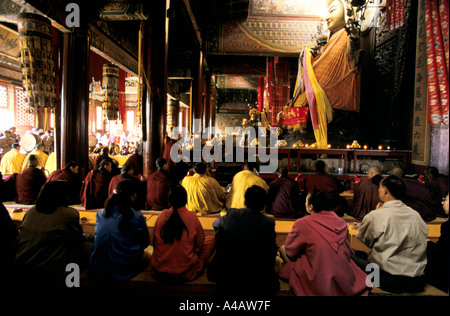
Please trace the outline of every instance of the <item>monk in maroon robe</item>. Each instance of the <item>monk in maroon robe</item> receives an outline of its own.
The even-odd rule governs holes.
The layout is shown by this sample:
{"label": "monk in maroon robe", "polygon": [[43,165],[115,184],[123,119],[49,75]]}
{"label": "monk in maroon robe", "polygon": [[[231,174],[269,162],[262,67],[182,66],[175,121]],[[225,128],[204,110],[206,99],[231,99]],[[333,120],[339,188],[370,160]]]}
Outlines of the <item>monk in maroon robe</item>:
{"label": "monk in maroon robe", "polygon": [[109,185],[111,178],[111,162],[105,160],[100,163],[99,169],[94,169],[89,172],[85,179],[81,189],[80,197],[81,203],[85,208],[86,210],[93,209],[99,209],[103,208],[105,202],[108,197],[108,191]]}
{"label": "monk in maroon robe", "polygon": [[104,160],[106,160],[110,162],[111,164],[111,172],[112,176],[118,175],[120,172],[119,168],[118,167],[115,162],[109,155],[109,148],[107,147],[103,147],[102,150],[101,154],[95,157],[94,162],[94,169],[98,169],[100,167],[100,163]]}
{"label": "monk in maroon robe", "polygon": [[170,208],[170,205],[168,197],[172,183],[168,172],[167,171],[168,165],[167,161],[163,158],[158,158],[156,161],[156,166],[158,169],[150,175],[147,181],[147,197],[146,201],[147,203],[146,208],[153,210],[162,210]]}
{"label": "monk in maroon robe", "polygon": [[428,167],[425,171],[425,184],[432,193],[433,199],[441,201],[445,198],[448,191],[449,184],[449,180],[448,176],[443,175],[439,173],[438,169],[435,167]]}
{"label": "monk in maroon robe", "polygon": [[179,140],[171,138],[166,142],[163,153],[162,158],[164,158],[168,164],[167,171],[167,172],[171,173],[176,166],[176,162],[171,159],[170,155],[171,149],[173,146]]}
{"label": "monk in maroon robe", "polygon": [[35,155],[30,155],[29,160],[29,166],[20,174],[18,176],[16,180],[16,184],[17,198],[16,202],[23,204],[34,204],[40,191],[41,187],[45,184],[46,180],[45,174],[41,169],[37,168],[38,164],[38,161]]}
{"label": "monk in maroon robe", "polygon": [[353,217],[358,220],[362,220],[366,214],[373,210],[375,210],[378,203],[381,202],[378,191],[379,187],[379,184],[383,178],[381,174],[381,169],[377,166],[372,166],[368,172],[368,177],[362,180],[361,183],[355,185],[354,198],[349,204],[347,214]]}
{"label": "monk in maroon robe", "polygon": [[282,168],[279,172],[278,178],[271,182],[269,186],[268,197],[268,204],[266,208],[266,213],[272,214],[276,217],[295,218],[302,217],[305,213],[305,208],[303,203],[301,202],[299,185],[292,179],[288,175],[288,169]]}
{"label": "monk in maroon robe", "polygon": [[70,191],[69,194],[69,205],[80,204],[80,193],[82,182],[78,174],[79,170],[79,166],[76,162],[70,161],[72,162],[67,163],[65,167],[61,169],[56,170],[51,174],[47,180],[47,182],[58,180],[64,181],[68,183]]}
{"label": "monk in maroon robe", "polygon": [[143,184],[139,179],[134,176],[134,169],[132,165],[127,162],[122,166],[121,174],[114,176],[111,180],[109,184],[108,192],[108,196],[114,193],[116,186],[121,182],[127,180],[132,181],[135,185],[138,191],[137,193],[137,197],[134,203],[133,207],[138,210],[144,209],[145,205],[145,191],[146,187],[144,182]]}
{"label": "monk in maroon robe", "polygon": [[134,171],[133,175],[135,176],[139,176],[143,174],[143,156],[139,154],[139,150],[137,149],[135,149],[132,155],[127,159],[126,163],[130,164],[133,167]]}
{"label": "monk in maroon robe", "polygon": [[442,217],[446,217],[446,216],[442,209],[441,200],[434,200],[432,196],[431,192],[424,184],[420,183],[417,179],[405,177],[402,169],[398,168],[394,168],[391,172],[391,174],[402,178],[406,185],[407,190],[406,195],[403,201],[404,203],[412,208],[417,211],[425,222],[429,222],[434,220],[437,216]]}
{"label": "monk in maroon robe", "polygon": [[307,178],[305,181],[305,188],[306,194],[314,189],[321,190],[327,193],[327,195],[330,200],[331,206],[330,210],[334,211],[338,216],[342,217],[347,210],[348,206],[347,201],[339,195],[346,189],[340,182],[337,178],[325,172],[326,166],[322,160],[318,160],[315,165],[316,173],[313,177]]}

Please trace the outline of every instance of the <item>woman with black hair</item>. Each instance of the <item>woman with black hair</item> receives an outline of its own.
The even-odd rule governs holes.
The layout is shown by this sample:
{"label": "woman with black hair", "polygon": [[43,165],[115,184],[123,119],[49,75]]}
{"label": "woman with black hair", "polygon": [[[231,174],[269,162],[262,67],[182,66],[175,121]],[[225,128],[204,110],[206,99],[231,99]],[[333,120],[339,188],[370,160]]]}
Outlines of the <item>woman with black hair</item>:
{"label": "woman with black hair", "polygon": [[67,206],[68,202],[69,185],[64,181],[51,181],[43,185],[37,198],[36,204],[28,209],[24,216],[19,232],[18,250],[16,254],[16,267],[25,280],[45,280],[45,284],[52,280],[60,280],[66,273],[66,266],[70,263],[77,263],[82,269],[88,265],[92,243],[87,242],[79,222],[79,213],[76,209]]}
{"label": "woman with black hair", "polygon": [[353,252],[348,237],[347,223],[331,210],[332,204],[324,191],[318,190],[313,190],[308,193],[305,204],[306,210],[310,215],[297,220],[294,224],[292,230],[287,237],[284,246],[280,247],[281,256],[286,263],[279,271],[279,276],[284,279],[289,280],[290,287],[294,294],[298,296],[341,296],[368,295],[368,289],[366,285],[366,275],[353,261],[350,256]]}
{"label": "woman with black hair", "polygon": [[118,183],[112,194],[105,202],[105,208],[96,214],[96,223],[94,245],[94,249],[90,261],[93,274],[102,281],[115,280],[129,280],[143,270],[149,261],[149,256],[145,250],[150,242],[148,229],[145,218],[141,212],[135,210],[132,206],[137,197],[138,187],[133,181],[125,180]]}
{"label": "woman with black hair", "polygon": [[151,259],[152,271],[157,279],[168,281],[189,281],[194,279],[202,273],[215,245],[215,241],[213,236],[205,237],[203,229],[197,215],[186,208],[187,198],[186,190],[180,185],[172,186],[169,196],[169,201],[172,207],[161,212],[156,222],[154,233],[154,251]]}

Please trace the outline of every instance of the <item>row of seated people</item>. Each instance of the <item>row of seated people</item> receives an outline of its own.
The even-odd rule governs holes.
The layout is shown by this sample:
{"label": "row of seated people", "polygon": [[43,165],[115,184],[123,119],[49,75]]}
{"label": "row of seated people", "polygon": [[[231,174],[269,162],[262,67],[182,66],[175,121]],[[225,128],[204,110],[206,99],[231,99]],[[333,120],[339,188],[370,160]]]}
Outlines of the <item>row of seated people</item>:
{"label": "row of seated people", "polygon": [[[353,251],[349,244],[347,223],[333,211],[331,202],[324,190],[313,190],[307,194],[305,206],[308,215],[296,220],[283,245],[276,245],[275,220],[263,213],[268,197],[265,189],[257,185],[250,186],[244,193],[244,208],[229,208],[227,213],[212,223],[216,236],[206,237],[198,217],[188,207],[188,193],[182,185],[172,186],[169,195],[170,208],[163,210],[156,220],[152,246],[145,217],[133,207],[138,195],[137,184],[129,180],[119,182],[101,210],[96,215],[95,240],[86,239],[79,223],[79,213],[68,205],[68,184],[64,181],[49,181],[42,187],[35,205],[28,208],[18,232],[5,207],[1,204],[1,249],[2,257],[0,271],[4,278],[23,287],[29,285],[53,285],[64,281],[67,275],[66,268],[69,263],[77,263],[82,270],[89,268],[90,276],[100,282],[125,281],[137,275],[150,264],[153,277],[162,282],[181,282],[193,280],[206,271],[208,279],[216,283],[217,294],[221,296],[274,296],[279,289],[279,278],[287,280],[294,295],[369,295],[370,281],[382,289],[391,292],[421,292],[427,282],[448,293],[448,221],[442,224],[440,240],[436,243],[427,242],[428,228],[418,213],[401,201],[407,190],[402,178],[392,175],[379,182],[381,203],[362,220],[356,237],[372,250],[367,254]],[[366,270],[369,263],[379,266],[379,278],[369,279]],[[448,194],[442,207],[448,215]]]}
{"label": "row of seated people", "polygon": [[[299,179],[299,184],[290,178],[286,169],[279,170],[279,177],[268,185],[254,170],[256,166],[250,163],[244,163],[244,170],[235,175],[229,192],[208,174],[205,163],[199,163],[194,167],[195,173],[190,176],[184,176],[190,167],[183,162],[172,167],[172,172],[167,171],[170,164],[163,157],[156,160],[157,169],[145,182],[136,175],[142,174],[142,159],[135,153],[120,170],[108,155],[107,148],[94,160],[94,168],[82,182],[78,175],[79,166],[74,162],[68,163],[65,168],[55,171],[47,179],[39,168],[39,161],[33,154],[28,158],[29,167],[20,174],[15,174],[9,178],[8,184],[2,182],[3,189],[0,197],[3,202],[12,200],[24,204],[33,204],[42,186],[46,181],[57,180],[67,181],[70,186],[70,205],[81,204],[87,209],[100,209],[119,181],[127,180],[135,181],[139,186],[137,209],[163,210],[169,207],[168,196],[169,189],[173,184],[180,183],[185,187],[188,193],[188,208],[200,215],[204,215],[221,212],[225,213],[228,208],[243,208],[243,192],[253,184],[263,187],[269,195],[266,212],[276,217],[289,218],[299,218],[306,214],[304,203],[307,192],[316,189],[326,192],[333,205],[333,209],[340,217],[346,213],[360,221],[369,212],[374,209],[380,200],[378,195],[379,183],[383,177],[380,169],[376,166],[369,168],[367,179],[355,184],[354,199],[349,202],[339,194],[345,190],[343,184],[335,177],[327,173],[325,164],[321,159],[316,162],[316,174],[308,179]],[[448,189],[448,177],[439,174],[436,168],[431,167],[426,170],[427,186],[413,178],[405,177],[401,168],[392,169],[391,173],[403,178],[407,186],[407,193],[403,202],[418,212],[424,221],[429,222],[438,217],[446,217],[439,205]]]}
{"label": "row of seated people", "polygon": [[37,144],[35,148],[30,153],[25,154],[20,151],[21,147],[18,143],[12,144],[12,149],[2,156],[0,163],[0,173],[4,175],[21,174],[28,166],[30,157],[33,156],[37,159],[37,168],[45,168],[46,164],[49,157],[44,151],[44,144]]}

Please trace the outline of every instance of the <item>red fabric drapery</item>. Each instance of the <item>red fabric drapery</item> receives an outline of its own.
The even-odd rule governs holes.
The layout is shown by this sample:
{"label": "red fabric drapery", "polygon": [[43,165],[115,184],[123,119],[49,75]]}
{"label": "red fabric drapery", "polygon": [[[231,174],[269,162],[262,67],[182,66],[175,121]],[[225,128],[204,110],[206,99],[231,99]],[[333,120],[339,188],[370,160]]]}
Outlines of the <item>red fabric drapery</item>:
{"label": "red fabric drapery", "polygon": [[428,82],[428,122],[433,125],[441,123],[448,125],[448,113],[449,91],[448,73],[449,69],[449,46],[448,42],[449,38],[448,31],[448,0],[427,0],[426,12],[425,16],[426,26],[427,52]]}
{"label": "red fabric drapery", "polygon": [[289,67],[289,62],[282,60],[278,57],[274,57],[273,59],[268,59],[266,65],[266,76],[264,79],[265,84],[264,99],[264,106],[268,112],[268,117],[272,126],[277,126],[277,114],[282,111],[282,107],[288,103],[290,96]]}
{"label": "red fabric drapery", "polygon": [[393,30],[403,26],[404,22],[405,12],[405,0],[387,0],[386,3],[386,28],[390,30]]}

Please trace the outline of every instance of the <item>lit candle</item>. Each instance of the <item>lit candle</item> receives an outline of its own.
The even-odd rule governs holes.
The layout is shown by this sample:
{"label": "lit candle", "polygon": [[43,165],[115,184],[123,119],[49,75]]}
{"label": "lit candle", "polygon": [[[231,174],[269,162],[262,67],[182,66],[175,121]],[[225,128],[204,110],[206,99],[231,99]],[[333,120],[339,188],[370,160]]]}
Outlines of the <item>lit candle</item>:
{"label": "lit candle", "polygon": [[327,147],[330,148],[331,148],[331,144],[328,144]]}
{"label": "lit candle", "polygon": [[390,146],[389,147],[388,145],[387,150],[390,150]]}
{"label": "lit candle", "polygon": [[317,146],[314,144],[312,144],[311,147],[314,148]]}
{"label": "lit candle", "polygon": [[377,149],[382,150],[382,146],[381,145],[377,147],[379,148]]}
{"label": "lit candle", "polygon": [[363,148],[366,150],[367,150],[368,146],[366,145],[365,144]]}
{"label": "lit candle", "polygon": [[308,148],[310,146],[307,144],[305,144],[305,147]]}
{"label": "lit candle", "polygon": [[350,149],[350,145],[347,144],[346,147],[348,149]]}

